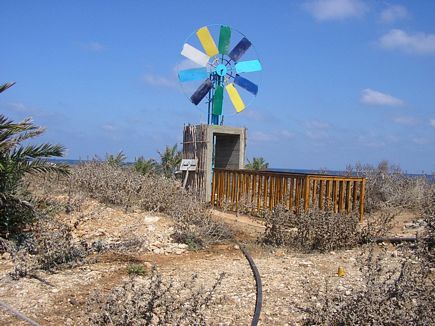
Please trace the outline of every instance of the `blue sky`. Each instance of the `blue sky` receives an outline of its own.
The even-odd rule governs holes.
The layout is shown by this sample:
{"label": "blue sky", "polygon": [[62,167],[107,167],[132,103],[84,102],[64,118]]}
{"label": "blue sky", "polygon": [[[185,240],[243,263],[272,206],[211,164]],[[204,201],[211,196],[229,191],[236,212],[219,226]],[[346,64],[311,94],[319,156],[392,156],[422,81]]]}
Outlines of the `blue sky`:
{"label": "blue sky", "polygon": [[248,157],[263,156],[275,168],[340,169],[356,162],[375,164],[384,158],[410,172],[435,172],[435,0],[410,1],[330,0],[298,1],[108,1],[2,1],[0,15],[1,38],[0,65],[0,82],[17,81],[16,85],[0,95],[0,112],[17,121],[31,115],[36,123],[47,127],[47,133],[37,141],[60,142],[68,148],[68,158],[85,158],[123,150],[132,161],[137,156],[154,157],[164,146],[181,142],[183,124],[206,122],[206,113],[189,102],[177,82],[176,67],[183,60],[179,53],[186,38],[199,27],[212,24],[227,24],[245,34],[253,43],[263,66],[258,96],[242,114],[225,116],[225,124],[248,127]]}

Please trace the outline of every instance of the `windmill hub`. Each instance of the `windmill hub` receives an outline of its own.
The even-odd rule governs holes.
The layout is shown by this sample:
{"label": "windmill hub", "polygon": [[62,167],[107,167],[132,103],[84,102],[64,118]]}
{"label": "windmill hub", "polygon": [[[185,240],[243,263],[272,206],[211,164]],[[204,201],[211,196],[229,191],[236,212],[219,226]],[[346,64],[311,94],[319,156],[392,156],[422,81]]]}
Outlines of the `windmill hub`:
{"label": "windmill hub", "polygon": [[216,74],[222,77],[226,75],[227,71],[227,69],[226,65],[222,64],[220,64],[215,68],[215,72],[218,73]]}

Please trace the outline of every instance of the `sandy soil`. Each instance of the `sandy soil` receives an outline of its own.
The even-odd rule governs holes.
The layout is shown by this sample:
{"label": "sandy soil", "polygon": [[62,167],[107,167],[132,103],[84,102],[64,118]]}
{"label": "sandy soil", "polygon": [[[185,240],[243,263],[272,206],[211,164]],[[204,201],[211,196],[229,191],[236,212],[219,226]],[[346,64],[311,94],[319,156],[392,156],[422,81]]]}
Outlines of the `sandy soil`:
{"label": "sandy soil", "polygon": [[[75,238],[90,241],[103,240],[110,243],[120,243],[136,238],[144,239],[139,251],[117,251],[94,255],[92,263],[54,273],[38,272],[38,276],[47,281],[50,285],[33,278],[23,278],[15,282],[8,275],[14,266],[11,260],[4,256],[0,261],[0,299],[42,325],[89,325],[85,312],[85,306],[89,296],[97,290],[106,292],[128,279],[127,267],[130,262],[150,263],[157,266],[164,276],[179,282],[186,280],[194,273],[198,275],[198,282],[209,288],[221,272],[225,274],[224,282],[216,293],[219,303],[208,312],[208,322],[213,325],[250,325],[255,303],[255,282],[248,264],[240,250],[232,243],[212,246],[202,251],[188,251],[173,243],[170,237],[172,221],[161,215],[154,215],[144,212],[126,213],[115,207],[107,207],[94,201],[88,201],[81,212],[59,215],[59,219],[72,226]],[[215,217],[224,219],[235,231],[241,241],[247,243],[247,248],[253,257],[262,277],[264,296],[260,325],[299,325],[307,313],[307,308],[319,303],[319,293],[328,281],[329,290],[347,296],[361,285],[361,276],[358,267],[358,257],[364,252],[362,248],[321,254],[317,253],[305,254],[280,249],[266,248],[255,244],[255,240],[265,227],[261,221],[216,211]],[[403,226],[416,218],[409,211],[395,220],[395,233],[408,234],[416,231]],[[0,325],[27,325],[4,311],[0,310]],[[337,277],[338,266],[345,267],[345,277]]]}

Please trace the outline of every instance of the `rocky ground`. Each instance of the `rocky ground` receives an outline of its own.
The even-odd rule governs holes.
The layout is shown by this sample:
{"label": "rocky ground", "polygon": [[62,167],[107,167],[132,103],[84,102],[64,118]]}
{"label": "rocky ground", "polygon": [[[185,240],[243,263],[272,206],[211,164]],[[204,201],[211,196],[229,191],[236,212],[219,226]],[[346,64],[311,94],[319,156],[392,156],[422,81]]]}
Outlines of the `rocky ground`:
{"label": "rocky ground", "polygon": [[[132,262],[142,264],[147,268],[155,265],[165,278],[169,278],[179,283],[190,278],[192,274],[198,274],[198,283],[210,288],[220,273],[225,273],[225,277],[215,296],[217,302],[207,314],[208,322],[212,325],[250,325],[255,303],[255,282],[248,264],[242,253],[234,243],[215,245],[200,251],[190,251],[185,244],[173,243],[171,236],[171,221],[164,216],[137,211],[126,213],[121,209],[102,205],[94,201],[88,201],[80,212],[58,215],[59,219],[72,227],[74,236],[77,240],[85,240],[90,243],[102,242],[114,250],[94,254],[87,264],[53,273],[38,272],[38,277],[46,282],[33,278],[23,278],[13,281],[8,273],[14,268],[10,254],[3,254],[0,266],[0,299],[42,325],[84,325],[89,324],[85,308],[88,299],[96,290],[107,292],[128,279],[127,268]],[[255,243],[255,239],[261,232],[263,227],[261,222],[220,212],[216,216],[224,219],[233,229],[252,255],[261,275],[264,294],[263,308],[260,321],[260,325],[299,325],[306,315],[309,307],[320,303],[322,293],[327,285],[328,290],[344,296],[349,295],[362,284],[359,269],[359,258],[364,252],[364,248],[324,253],[312,253],[306,254],[261,246]],[[398,219],[394,230],[394,234],[413,235],[419,227],[419,222],[412,221],[414,216],[407,212]],[[0,325],[26,325],[5,311],[0,309]],[[342,278],[337,275],[338,266],[344,267],[345,274]],[[135,242],[134,250],[128,250],[128,243]],[[394,248],[391,246],[391,259],[394,259]]]}

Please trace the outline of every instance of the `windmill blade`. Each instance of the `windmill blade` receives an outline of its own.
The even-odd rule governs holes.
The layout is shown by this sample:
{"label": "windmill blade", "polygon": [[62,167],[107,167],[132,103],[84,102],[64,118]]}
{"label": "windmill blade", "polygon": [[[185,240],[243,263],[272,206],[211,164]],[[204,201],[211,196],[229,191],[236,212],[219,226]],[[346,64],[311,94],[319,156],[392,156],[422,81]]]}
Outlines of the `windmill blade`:
{"label": "windmill blade", "polygon": [[213,100],[213,109],[212,113],[215,115],[222,115],[223,97],[223,87],[220,85],[218,85],[215,90]]}
{"label": "windmill blade", "polygon": [[262,69],[260,62],[257,60],[253,60],[249,61],[243,61],[239,62],[235,65],[236,71],[238,74],[243,73],[252,72],[261,71]]}
{"label": "windmill blade", "polygon": [[206,68],[202,68],[197,68],[179,71],[178,73],[178,77],[180,82],[187,82],[206,79],[209,75]]}
{"label": "windmill blade", "polygon": [[249,92],[255,95],[257,95],[258,91],[258,86],[249,80],[239,75],[235,75],[237,76],[234,79],[234,83],[243,88]]}
{"label": "windmill blade", "polygon": [[206,54],[187,43],[185,43],[181,52],[181,55],[185,56],[187,58],[197,64],[203,67],[206,67],[210,57],[206,55]]}
{"label": "windmill blade", "polygon": [[239,92],[237,90],[234,86],[234,84],[230,83],[231,84],[226,85],[226,90],[229,96],[231,101],[237,112],[240,112],[245,109],[245,105],[243,101],[240,96]]}
{"label": "windmill blade", "polygon": [[205,97],[212,87],[212,82],[209,78],[202,83],[190,98],[193,104],[198,105],[204,97]]}
{"label": "windmill blade", "polygon": [[214,55],[218,54],[218,50],[215,43],[213,38],[210,33],[207,27],[206,26],[197,30],[196,34],[203,47],[205,51],[209,57],[216,56]]}
{"label": "windmill blade", "polygon": [[251,43],[247,38],[243,37],[239,43],[233,48],[229,55],[229,56],[233,61],[237,62],[249,48],[251,45]]}
{"label": "windmill blade", "polygon": [[220,28],[219,45],[218,47],[220,55],[221,54],[228,54],[230,44],[231,34],[231,30],[229,26],[224,26],[223,24]]}

